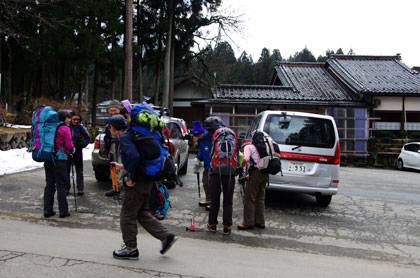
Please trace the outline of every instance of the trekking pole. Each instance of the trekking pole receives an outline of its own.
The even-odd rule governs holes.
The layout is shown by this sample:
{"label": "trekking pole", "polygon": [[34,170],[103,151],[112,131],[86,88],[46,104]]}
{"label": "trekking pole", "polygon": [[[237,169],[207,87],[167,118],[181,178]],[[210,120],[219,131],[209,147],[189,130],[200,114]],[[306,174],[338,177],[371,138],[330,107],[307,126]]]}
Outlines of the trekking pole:
{"label": "trekking pole", "polygon": [[75,209],[76,213],[77,211],[77,200],[75,186],[75,175],[74,166],[74,162],[71,163],[72,177],[73,189],[74,193]]}
{"label": "trekking pole", "polygon": [[200,199],[201,199],[200,184],[200,174],[198,171],[197,173],[196,176],[197,174],[198,189],[198,194]]}
{"label": "trekking pole", "polygon": [[[117,180],[116,171],[116,167],[112,165],[110,169],[111,171],[111,177],[112,181],[113,191],[119,192]],[[120,204],[119,196],[117,195],[118,196],[113,196],[117,198],[118,204]]]}

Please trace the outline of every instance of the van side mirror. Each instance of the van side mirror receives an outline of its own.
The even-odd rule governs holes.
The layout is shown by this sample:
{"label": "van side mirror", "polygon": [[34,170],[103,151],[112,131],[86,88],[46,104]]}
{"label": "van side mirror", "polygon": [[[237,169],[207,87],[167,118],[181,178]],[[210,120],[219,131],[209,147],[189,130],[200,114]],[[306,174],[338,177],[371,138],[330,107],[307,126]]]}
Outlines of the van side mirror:
{"label": "van side mirror", "polygon": [[190,141],[191,139],[192,141],[192,136],[189,134],[185,134],[187,135],[184,135],[183,139],[186,140]]}

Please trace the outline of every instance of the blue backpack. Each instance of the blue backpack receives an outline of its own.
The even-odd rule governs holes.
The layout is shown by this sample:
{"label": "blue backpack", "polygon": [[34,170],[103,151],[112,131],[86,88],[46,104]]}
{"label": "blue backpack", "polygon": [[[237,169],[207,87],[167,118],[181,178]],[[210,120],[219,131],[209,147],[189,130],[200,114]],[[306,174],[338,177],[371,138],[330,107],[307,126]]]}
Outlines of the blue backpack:
{"label": "blue backpack", "polygon": [[138,167],[137,172],[138,176],[148,178],[149,180],[160,181],[166,179],[170,180],[176,178],[176,168],[173,159],[169,154],[168,149],[163,146],[164,142],[164,138],[160,127],[145,126],[142,124],[136,125],[133,121],[142,110],[147,109],[152,113],[161,116],[153,110],[149,105],[139,104],[132,107],[132,112],[129,132],[134,138],[137,150],[139,151],[142,160]]}
{"label": "blue backpack", "polygon": [[[57,154],[54,147],[55,143],[55,139],[56,131],[58,127],[65,123],[59,121],[58,114],[51,106],[42,105],[33,112],[32,121],[32,135],[29,150],[27,151],[32,152],[32,157],[34,161],[41,162],[53,161],[57,158]],[[65,157],[61,157],[62,160]]]}
{"label": "blue backpack", "polygon": [[159,204],[157,209],[156,210],[157,213],[161,215],[164,215],[168,210],[171,205],[169,199],[169,192],[166,186],[160,181],[156,184],[158,202]]}

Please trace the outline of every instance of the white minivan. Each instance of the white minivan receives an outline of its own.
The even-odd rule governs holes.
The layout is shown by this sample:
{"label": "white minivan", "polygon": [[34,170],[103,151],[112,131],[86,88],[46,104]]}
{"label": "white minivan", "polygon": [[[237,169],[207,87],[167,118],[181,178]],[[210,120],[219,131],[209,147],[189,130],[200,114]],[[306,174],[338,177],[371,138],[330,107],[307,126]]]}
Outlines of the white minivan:
{"label": "white minivan", "polygon": [[268,188],[271,189],[305,193],[316,196],[317,203],[321,206],[329,206],[333,195],[337,194],[339,181],[340,159],[340,151],[338,131],[334,119],[330,116],[309,113],[285,111],[271,111],[267,110],[258,114],[254,119],[247,134],[247,138],[251,139],[251,132],[257,129],[260,129],[267,133],[280,145],[282,168],[282,174],[270,175],[269,180]]}

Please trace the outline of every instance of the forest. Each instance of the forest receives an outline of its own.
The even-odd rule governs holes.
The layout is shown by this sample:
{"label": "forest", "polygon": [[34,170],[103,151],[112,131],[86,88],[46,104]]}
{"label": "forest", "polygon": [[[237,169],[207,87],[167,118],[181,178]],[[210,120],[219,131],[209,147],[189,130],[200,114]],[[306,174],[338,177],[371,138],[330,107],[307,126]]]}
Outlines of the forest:
{"label": "forest", "polygon": [[[257,60],[243,51],[237,58],[229,40],[223,40],[232,32],[239,32],[241,25],[241,16],[230,13],[221,9],[222,0],[125,0],[1,0],[0,5],[0,72],[1,76],[0,99],[3,110],[6,103],[15,112],[33,109],[33,99],[51,99],[91,108],[92,121],[95,122],[96,104],[102,100],[127,98],[133,101],[141,101],[147,96],[155,104],[171,108],[173,95],[173,87],[177,80],[193,74],[211,84],[269,84],[274,66],[280,61],[310,62],[325,61],[333,51],[327,50],[325,56],[315,57],[306,47],[287,58],[282,57],[280,50],[263,48]],[[219,31],[215,36],[202,30],[210,25],[216,25]],[[335,53],[342,54],[342,50],[338,49]]]}

